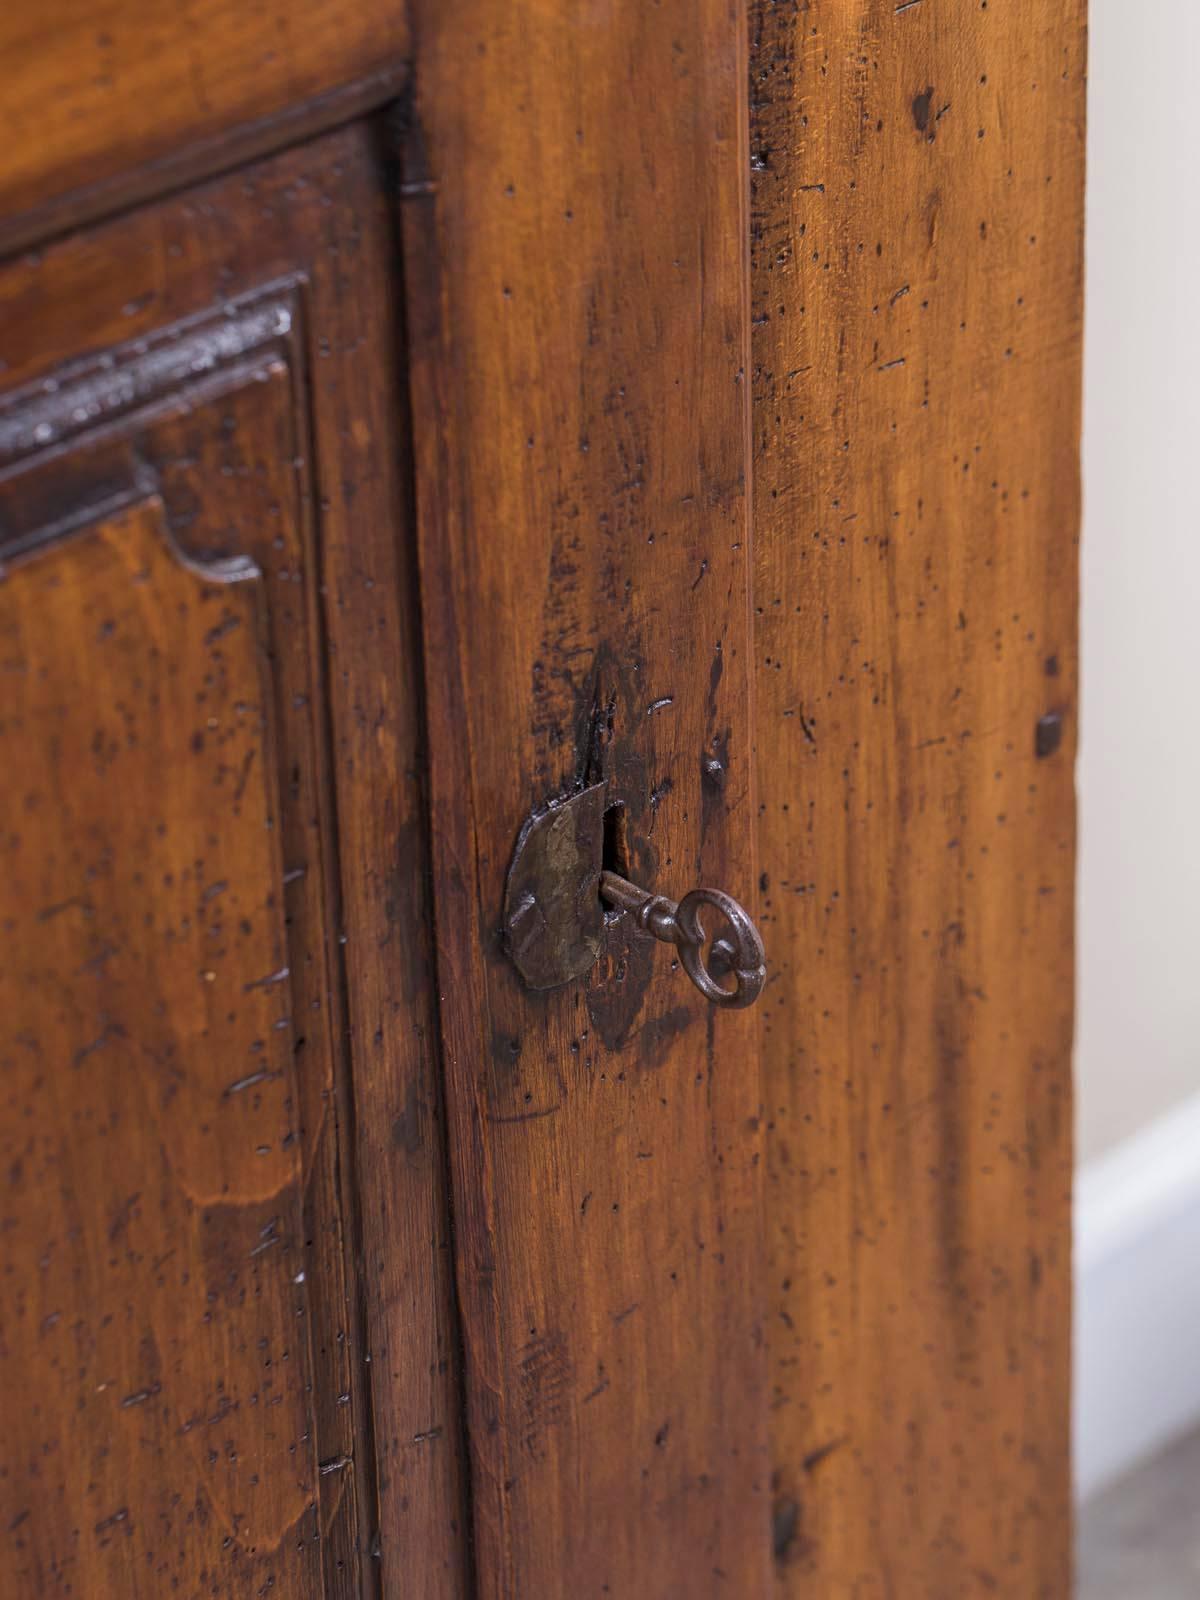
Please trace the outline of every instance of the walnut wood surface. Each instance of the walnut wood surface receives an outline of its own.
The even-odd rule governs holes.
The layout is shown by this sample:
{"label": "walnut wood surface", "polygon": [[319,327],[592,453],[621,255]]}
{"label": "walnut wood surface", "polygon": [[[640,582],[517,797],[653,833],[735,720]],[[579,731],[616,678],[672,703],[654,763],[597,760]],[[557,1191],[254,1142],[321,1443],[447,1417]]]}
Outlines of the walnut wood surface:
{"label": "walnut wood surface", "polygon": [[[0,270],[0,741],[6,808],[0,895],[0,1390],[0,1591],[24,1595],[750,1596],[1058,1600],[1069,1591],[1069,1219],[1076,557],[1084,41],[1082,0],[758,0],[576,6],[443,0],[379,7],[51,2],[0,18],[0,251],[53,234],[379,105],[416,79],[385,133],[361,124],[13,260]],[[674,897],[707,882],[758,906],[771,969],[756,1013],[714,1014],[659,947],[613,920],[594,973],[558,993],[525,991],[499,943],[505,874],[518,831],[534,806],[601,780],[622,805],[631,876]],[[448,1138],[461,1329],[456,1322],[444,1138]],[[459,1359],[472,1444],[468,1510]]]}
{"label": "walnut wood surface", "polygon": [[639,883],[676,894],[703,881],[754,900],[754,848],[748,634],[745,18],[739,7],[709,0],[659,8],[630,0],[588,17],[571,7],[440,2],[420,6],[416,119],[406,149],[403,209],[429,702],[435,898],[479,1590],[484,1595],[754,1596],[769,1585],[757,1027],[749,1014],[716,1014],[655,942],[616,922],[591,978],[556,991],[524,990],[498,939],[506,869],[521,824],[536,805],[604,778],[625,808],[632,869]]}
{"label": "walnut wood surface", "polygon": [[460,1595],[464,1555],[436,1077],[433,1073],[416,729],[418,696],[400,467],[390,220],[370,133],[360,128],[59,245],[0,273],[6,391],[0,397],[5,850],[0,886],[4,1168],[0,1350],[7,1444],[0,1493],[7,1594],[360,1594],[402,1576],[424,1595]]}
{"label": "walnut wood surface", "polygon": [[951,8],[926,0],[815,0],[800,8],[754,0],[752,29],[757,724],[765,935],[775,963],[766,1008],[775,1549],[781,1595],[1060,1598],[1069,1593],[1070,1511],[1068,1456],[1073,858],[1084,31],[1078,0],[979,0]]}
{"label": "walnut wood surface", "polygon": [[191,179],[198,179],[389,99],[404,81],[411,47],[405,0],[383,0],[368,7],[346,0],[293,0],[286,6],[229,0],[48,0],[38,5],[16,0],[0,10],[0,248],[9,248]]}

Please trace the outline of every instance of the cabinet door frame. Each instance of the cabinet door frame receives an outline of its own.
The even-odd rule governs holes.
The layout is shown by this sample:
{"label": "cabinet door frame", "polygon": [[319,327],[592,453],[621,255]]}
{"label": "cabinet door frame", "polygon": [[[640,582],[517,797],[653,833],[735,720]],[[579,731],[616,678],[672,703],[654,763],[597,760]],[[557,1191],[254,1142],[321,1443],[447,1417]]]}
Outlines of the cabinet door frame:
{"label": "cabinet door frame", "polygon": [[451,3],[418,7],[415,89],[401,180],[426,660],[438,963],[480,1594],[764,1594],[770,1580],[758,1025],[752,1013],[714,1012],[656,943],[617,918],[588,977],[547,992],[524,989],[498,938],[508,857],[529,814],[598,781],[624,811],[631,871],[674,899],[703,882],[753,904],[756,896],[750,607],[746,13],[741,5],[707,0],[660,8],[621,2],[590,23],[569,8]]}

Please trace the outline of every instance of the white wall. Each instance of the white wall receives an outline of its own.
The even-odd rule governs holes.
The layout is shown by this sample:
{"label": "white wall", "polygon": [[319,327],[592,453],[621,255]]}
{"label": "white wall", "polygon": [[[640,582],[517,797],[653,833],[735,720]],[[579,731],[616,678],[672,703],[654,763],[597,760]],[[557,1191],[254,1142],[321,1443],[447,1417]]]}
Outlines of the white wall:
{"label": "white wall", "polygon": [[1135,8],[1115,0],[1091,0],[1082,590],[1081,825],[1077,1082],[1080,1158],[1090,1160],[1200,1089],[1200,124],[1200,5],[1194,0],[1145,0]]}
{"label": "white wall", "polygon": [[1200,149],[1195,123],[1200,94],[1200,4],[1195,0],[1091,0],[1084,459],[1079,990],[1076,1067],[1081,1172],[1076,1194],[1075,1459],[1079,1493],[1094,1491],[1200,1419],[1200,847]]}

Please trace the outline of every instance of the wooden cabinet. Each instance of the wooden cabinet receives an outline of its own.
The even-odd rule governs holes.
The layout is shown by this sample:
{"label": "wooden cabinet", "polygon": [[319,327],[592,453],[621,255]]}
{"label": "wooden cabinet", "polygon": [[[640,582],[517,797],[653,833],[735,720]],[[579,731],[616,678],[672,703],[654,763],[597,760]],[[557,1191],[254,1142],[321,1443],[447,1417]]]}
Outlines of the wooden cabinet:
{"label": "wooden cabinet", "polygon": [[[214,3],[182,15],[51,1],[37,29],[0,28],[18,65],[0,98],[0,642],[0,1170],[0,1569],[6,1596],[603,1596],[1065,1594],[1071,807],[1081,32],[1074,3],[964,21],[939,34],[917,5],[806,8],[504,6],[458,0],[366,17],[328,0],[240,19]],[[715,1009],[629,915],[609,914],[591,970],[544,991],[523,984],[502,934],[508,859],[529,817],[598,785],[624,872],[672,900],[703,883],[745,900],[767,935],[768,986],[753,1010]]]}

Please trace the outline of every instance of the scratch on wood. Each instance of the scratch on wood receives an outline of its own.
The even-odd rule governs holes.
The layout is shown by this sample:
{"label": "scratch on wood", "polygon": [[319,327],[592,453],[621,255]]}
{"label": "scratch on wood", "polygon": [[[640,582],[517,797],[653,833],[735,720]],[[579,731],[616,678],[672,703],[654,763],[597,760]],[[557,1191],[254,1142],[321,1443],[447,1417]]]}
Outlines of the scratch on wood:
{"label": "scratch on wood", "polygon": [[819,1464],[835,1451],[847,1442],[846,1436],[840,1436],[804,1456],[801,1464],[804,1471],[810,1472]]}
{"label": "scratch on wood", "polygon": [[489,1113],[488,1120],[490,1124],[515,1124],[539,1120],[555,1114],[561,1109],[561,1102],[550,1106],[519,1113],[498,1115]]}

